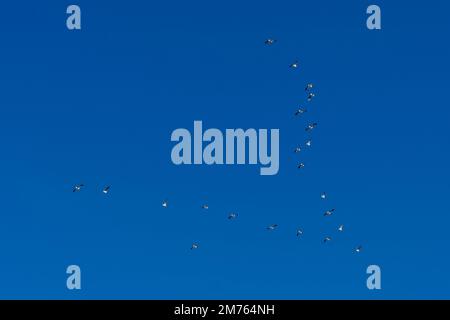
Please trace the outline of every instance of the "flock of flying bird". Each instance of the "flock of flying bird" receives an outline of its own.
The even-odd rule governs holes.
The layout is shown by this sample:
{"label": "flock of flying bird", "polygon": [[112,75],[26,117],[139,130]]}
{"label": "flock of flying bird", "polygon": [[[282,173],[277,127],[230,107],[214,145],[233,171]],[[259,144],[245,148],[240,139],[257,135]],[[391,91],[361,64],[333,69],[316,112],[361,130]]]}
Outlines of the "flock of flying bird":
{"label": "flock of flying bird", "polygon": [[[313,91],[314,87],[314,83],[308,83],[305,88],[305,91],[307,95],[306,99],[309,104],[315,98],[315,94]],[[318,126],[317,122],[313,122],[306,125],[305,131],[309,133],[314,130]],[[304,115],[307,111],[307,108],[301,107],[295,111],[294,115],[297,117]],[[326,217],[332,216],[335,210],[334,208],[326,211],[323,216]],[[276,43],[276,39],[267,39],[265,42],[266,45],[270,46]],[[299,68],[299,64],[298,60],[291,63],[290,68],[295,69]],[[298,154],[302,151],[302,146],[297,146],[293,151]],[[329,242],[332,240],[331,236],[324,236],[323,243]],[[311,147],[312,143],[312,139],[308,139],[305,143],[305,147]],[[337,227],[338,232],[344,232],[344,225],[342,224]],[[303,229],[297,229],[297,238],[303,235]],[[360,253],[362,250],[362,246],[360,245],[353,250],[357,253]],[[297,165],[297,169],[303,169],[306,165],[302,162]],[[266,229],[271,230],[276,229],[277,225],[273,224]],[[327,196],[324,191],[320,196],[324,201]]]}
{"label": "flock of flying bird", "polygon": [[[314,83],[308,83],[305,88],[305,91],[307,95],[306,99],[309,104],[315,98],[315,94],[313,91],[314,87]],[[312,122],[306,125],[305,131],[309,133],[314,130],[318,126],[317,122]],[[307,111],[307,108],[301,107],[295,111],[294,115],[297,117],[304,115]],[[326,217],[332,216],[335,210],[335,209],[326,210],[323,216]],[[276,43],[276,39],[266,39],[265,44],[270,46]],[[299,68],[299,63],[297,59],[290,66],[290,68],[295,69]],[[325,236],[323,239],[323,243],[329,242],[332,240],[331,236]],[[311,147],[312,143],[312,139],[308,139],[305,143],[305,147]],[[358,245],[354,250],[354,252],[358,253],[362,252],[362,246]],[[344,225],[342,224],[337,227],[338,232],[344,232]],[[303,235],[303,229],[297,229],[297,238]],[[297,169],[303,169],[306,165],[302,162],[297,165]],[[294,150],[295,153],[299,153],[302,151],[302,147],[298,146]],[[324,191],[320,196],[324,201],[327,196]],[[276,224],[268,227],[269,230],[274,230],[277,226]]]}
{"label": "flock of flying bird", "polygon": [[[311,102],[315,97],[315,93],[311,91],[315,88],[313,83],[308,83],[305,88],[307,102]],[[312,132],[317,126],[317,122],[312,122],[307,125],[305,129],[306,132]],[[307,112],[307,108],[300,107],[294,114],[296,117],[301,116]],[[73,192],[80,192],[85,187],[84,184],[78,184],[73,187]],[[266,46],[273,46],[278,40],[269,38],[264,42]],[[326,217],[332,216],[336,209],[332,208],[324,212],[323,216]],[[233,220],[237,218],[238,214],[234,212],[230,212],[227,217],[229,220]],[[269,231],[273,231],[278,228],[278,224],[272,224],[265,228]],[[290,68],[295,69],[299,68],[299,61],[297,60],[290,64]],[[107,194],[109,193],[111,186],[107,185],[102,189],[102,193]],[[325,236],[321,242],[325,243],[332,241],[331,236]],[[296,229],[296,236],[299,237],[303,236],[303,229]],[[305,141],[305,147],[311,147],[312,143],[311,138]],[[302,146],[298,146],[294,149],[294,153],[299,154],[302,150]],[[168,208],[169,204],[168,200],[164,200],[162,203],[162,208]],[[191,250],[195,250],[199,248],[199,243],[192,243]],[[337,227],[337,232],[344,232],[344,225],[342,224]],[[360,245],[354,249],[354,252],[358,253],[362,252],[362,246]],[[297,169],[303,169],[306,165],[302,162],[297,165]],[[323,200],[327,199],[327,195],[324,191],[319,197]],[[200,207],[204,210],[208,210],[210,205],[204,204]]]}

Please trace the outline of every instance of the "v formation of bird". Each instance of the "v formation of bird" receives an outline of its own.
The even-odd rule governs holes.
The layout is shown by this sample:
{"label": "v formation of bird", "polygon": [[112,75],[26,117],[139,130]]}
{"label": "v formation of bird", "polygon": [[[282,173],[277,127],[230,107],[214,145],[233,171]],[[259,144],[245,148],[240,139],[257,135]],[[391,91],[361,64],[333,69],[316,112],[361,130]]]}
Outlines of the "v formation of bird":
{"label": "v formation of bird", "polygon": [[[313,83],[307,83],[305,87],[306,99],[307,103],[311,103],[314,99],[316,95],[313,91],[315,87]],[[318,126],[317,122],[309,122],[304,130],[309,134]],[[305,115],[308,109],[304,107],[299,107],[294,114],[297,117]],[[266,46],[272,46],[277,43],[276,39],[269,38],[264,41]],[[78,184],[73,187],[73,192],[79,192],[86,187],[84,184]],[[301,66],[298,60],[295,60],[289,65],[291,69],[297,69]],[[323,215],[325,217],[329,217],[333,215],[336,209],[332,208],[325,211]],[[227,215],[227,220],[236,220],[239,214],[232,212]],[[279,228],[278,224],[270,224],[265,229],[269,231],[274,231]],[[303,229],[297,227],[296,232],[296,238],[303,237],[304,233]],[[190,250],[198,250],[200,246],[197,241],[191,244]],[[332,237],[328,235],[323,237],[322,242],[325,244],[332,241]],[[310,136],[303,145],[308,148],[312,146],[312,140]],[[107,185],[102,190],[103,195],[109,194],[111,186]],[[169,208],[169,202],[167,199],[162,201],[162,208]],[[298,146],[294,149],[294,153],[299,154],[302,150],[302,146]],[[337,227],[337,231],[340,233],[344,232],[344,225],[342,224]],[[358,245],[354,250],[354,252],[358,253],[362,252],[362,246]],[[297,166],[299,170],[305,168],[305,164],[301,161]],[[323,200],[327,199],[327,194],[323,191],[319,197]],[[204,204],[200,207],[204,210],[208,210],[210,205]]]}

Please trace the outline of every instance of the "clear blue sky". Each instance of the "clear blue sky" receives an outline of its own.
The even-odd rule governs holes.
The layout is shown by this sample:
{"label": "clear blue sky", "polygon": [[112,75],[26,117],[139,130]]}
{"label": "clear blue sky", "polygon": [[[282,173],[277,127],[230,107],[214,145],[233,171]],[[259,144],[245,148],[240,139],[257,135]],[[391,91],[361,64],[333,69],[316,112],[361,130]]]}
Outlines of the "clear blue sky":
{"label": "clear blue sky", "polygon": [[[271,299],[336,298],[378,299],[383,298],[450,298],[449,217],[450,184],[449,21],[450,4],[446,1],[429,1],[423,6],[411,1],[157,1],[75,1],[82,9],[82,31],[66,30],[66,8],[71,2],[41,0],[3,3],[0,12],[0,147],[0,298],[167,298],[264,298]],[[202,120],[206,128],[280,128],[281,166],[278,176],[262,177],[255,166],[174,166],[170,160],[170,133],[178,127],[192,128],[193,120]],[[316,98],[305,119],[294,119],[293,112],[305,99],[303,89],[307,82],[316,83]],[[382,7],[382,31],[369,31],[366,27],[366,6],[376,3]],[[371,263],[382,267],[382,291],[366,290],[366,269]],[[82,268],[82,291],[66,290],[66,266],[76,264]],[[293,148],[304,141],[306,121],[318,121],[310,151],[294,156]],[[83,182],[87,187],[80,193],[72,193],[72,185]],[[273,47],[263,46],[267,36],[279,39]],[[100,191],[105,184],[112,184],[111,193],[105,197]],[[298,58],[302,67],[294,71],[287,66]],[[335,207],[335,216],[324,219],[324,210]],[[230,210],[240,214],[234,222],[226,220]],[[278,223],[280,229],[267,233],[266,225]],[[303,227],[304,238],[295,238],[296,227]],[[326,234],[334,238],[327,246],[320,242]],[[335,231],[341,222],[347,229],[342,235]],[[197,251],[188,250],[194,240],[201,245]],[[354,255],[353,248],[361,243],[365,250]],[[300,173],[295,166],[300,160],[307,165]],[[167,210],[160,206],[165,197],[171,202]],[[319,198],[322,191],[329,193],[325,202]],[[210,204],[207,212],[200,210],[203,203]]]}

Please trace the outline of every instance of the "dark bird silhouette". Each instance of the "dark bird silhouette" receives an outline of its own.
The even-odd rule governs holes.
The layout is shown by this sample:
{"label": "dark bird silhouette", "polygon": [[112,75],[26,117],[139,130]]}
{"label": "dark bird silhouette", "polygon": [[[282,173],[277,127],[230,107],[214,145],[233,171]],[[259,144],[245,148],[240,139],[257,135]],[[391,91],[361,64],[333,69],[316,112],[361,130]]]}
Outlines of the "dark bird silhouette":
{"label": "dark bird silhouette", "polygon": [[317,127],[317,123],[310,123],[305,129],[305,131],[311,131]]}
{"label": "dark bird silhouette", "polygon": [[266,39],[264,43],[269,46],[274,44],[278,41],[276,39],[268,38],[270,39]]}

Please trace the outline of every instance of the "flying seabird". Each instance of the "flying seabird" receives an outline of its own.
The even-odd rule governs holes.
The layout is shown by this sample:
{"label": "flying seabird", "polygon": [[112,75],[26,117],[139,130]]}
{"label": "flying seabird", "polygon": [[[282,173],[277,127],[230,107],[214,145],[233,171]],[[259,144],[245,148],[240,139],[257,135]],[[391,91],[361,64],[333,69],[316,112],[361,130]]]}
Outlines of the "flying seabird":
{"label": "flying seabird", "polygon": [[297,60],[293,62],[290,66],[290,67],[294,69],[298,68],[299,64]]}
{"label": "flying seabird", "polygon": [[202,204],[202,209],[208,210],[209,208],[210,207],[206,204],[204,204],[203,206]]}
{"label": "flying seabird", "polygon": [[307,112],[307,109],[303,108],[299,108],[295,113],[295,116],[298,116],[303,114]]}
{"label": "flying seabird", "polygon": [[302,234],[303,236],[303,230],[299,229],[297,229],[296,234],[297,237],[301,236]]}
{"label": "flying seabird", "polygon": [[301,147],[297,147],[294,149],[294,153],[298,153],[301,152]]}
{"label": "flying seabird", "polygon": [[331,237],[328,236],[324,238],[323,243],[327,243],[327,242],[331,241]]}
{"label": "flying seabird", "polygon": [[308,125],[305,129],[305,131],[310,131],[317,127],[317,123],[312,123]]}
{"label": "flying seabird", "polygon": [[77,192],[81,191],[81,190],[84,186],[84,184],[78,184],[73,187],[73,192]]}
{"label": "flying seabird", "polygon": [[330,210],[327,210],[324,214],[324,216],[331,216],[335,210],[334,208]]}
{"label": "flying seabird", "polygon": [[191,247],[191,251],[192,250],[198,249],[199,245],[197,243],[193,243]]}
{"label": "flying seabird", "polygon": [[277,40],[276,39],[268,38],[270,39],[266,39],[264,43],[267,45],[269,45],[269,46],[274,44]]}
{"label": "flying seabird", "polygon": [[313,93],[309,93],[308,97],[307,98],[308,101],[312,101],[312,100],[315,96],[315,94]]}
{"label": "flying seabird", "polygon": [[110,189],[110,186],[105,186],[103,190],[101,191],[105,194],[108,194]]}
{"label": "flying seabird", "polygon": [[361,253],[363,248],[361,247],[363,246],[358,246],[355,250],[356,253]]}
{"label": "flying seabird", "polygon": [[314,85],[312,83],[308,83],[305,89],[305,91],[308,91],[312,89]]}
{"label": "flying seabird", "polygon": [[297,168],[300,169],[304,168],[305,167],[304,163],[300,163]]}
{"label": "flying seabird", "polygon": [[233,219],[237,218],[237,214],[232,212],[232,213],[229,214],[228,217],[229,220],[233,220]]}
{"label": "flying seabird", "polygon": [[279,226],[276,224],[271,224],[273,225],[269,225],[267,228],[267,230],[271,230],[270,231],[274,230]]}

